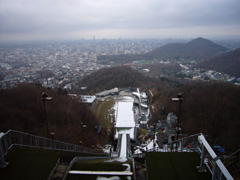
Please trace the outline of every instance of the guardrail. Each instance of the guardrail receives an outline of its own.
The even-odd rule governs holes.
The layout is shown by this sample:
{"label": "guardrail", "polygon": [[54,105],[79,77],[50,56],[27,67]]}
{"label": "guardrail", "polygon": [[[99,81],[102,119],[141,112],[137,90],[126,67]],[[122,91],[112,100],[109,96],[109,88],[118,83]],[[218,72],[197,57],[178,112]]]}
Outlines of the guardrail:
{"label": "guardrail", "polygon": [[205,170],[204,163],[208,168],[209,170],[212,174],[212,180],[219,179],[223,180],[221,179],[233,180],[233,178],[222,162],[219,158],[215,153],[211,147],[208,143],[203,135],[202,134],[198,136],[199,143],[201,144],[201,162],[199,167],[198,168],[200,172],[206,171]]}
{"label": "guardrail", "polygon": [[79,152],[83,153],[83,152],[87,153],[102,154],[99,149],[94,149],[88,148],[81,146],[55,140],[46,138],[39,136],[29,134],[13,130],[10,130],[6,133],[0,133],[0,167],[6,167],[8,163],[4,161],[4,157],[13,146],[25,147],[36,148],[48,149],[55,150],[60,150],[74,152]]}
{"label": "guardrail", "polygon": [[[164,146],[163,150],[167,152],[182,152],[191,151],[189,152],[195,151],[199,151],[199,146],[200,144],[198,140],[198,136],[202,134],[200,133],[192,135],[191,135],[187,137],[181,138],[177,140],[168,143]],[[172,139],[168,140],[171,141],[171,140]]]}
{"label": "guardrail", "polygon": [[[201,155],[200,157],[201,161],[200,162],[200,166],[197,167],[200,173],[201,172],[207,172],[206,168],[209,168],[208,169],[212,175],[212,180],[219,179],[217,180],[222,180],[226,179],[229,180],[233,180],[233,178],[222,162],[213,150],[206,140],[203,134],[199,133],[199,134],[192,135],[175,141],[173,141],[164,145],[163,149],[157,148],[150,149],[146,152],[153,152],[151,151],[162,152],[197,152]],[[140,157],[144,158],[144,153],[140,154],[134,155],[136,157]]]}
{"label": "guardrail", "polygon": [[119,157],[120,153],[121,146],[122,134],[118,134],[118,143],[117,144],[116,151],[114,151],[111,153],[111,157]]}
{"label": "guardrail", "polygon": [[126,134],[127,141],[126,142],[127,144],[126,145],[127,151],[126,149],[127,154],[127,158],[128,157],[132,156],[131,148],[130,135],[131,134]]}

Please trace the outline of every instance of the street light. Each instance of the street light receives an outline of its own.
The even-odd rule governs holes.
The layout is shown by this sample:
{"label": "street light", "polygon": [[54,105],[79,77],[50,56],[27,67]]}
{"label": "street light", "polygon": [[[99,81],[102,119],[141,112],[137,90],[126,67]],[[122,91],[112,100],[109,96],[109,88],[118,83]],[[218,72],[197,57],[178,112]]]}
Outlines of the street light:
{"label": "street light", "polygon": [[41,99],[43,102],[45,115],[46,117],[46,124],[47,136],[49,139],[49,134],[48,119],[48,115],[45,102],[47,101],[51,101],[52,99],[52,97],[49,97],[44,91],[42,94],[42,98]]}
{"label": "street light", "polygon": [[85,130],[83,130],[87,128],[87,125],[83,123],[81,123],[82,133],[82,144],[85,143],[85,134],[84,136]]}
{"label": "street light", "polygon": [[152,131],[153,131],[153,147],[154,151],[156,151],[156,147],[155,149],[156,145],[156,131],[160,129],[159,126],[157,129],[157,125],[155,123],[151,126],[150,126],[149,130]]}
{"label": "street light", "polygon": [[69,127],[70,117],[70,109],[71,103],[80,97],[81,99],[81,95],[79,95],[73,98],[72,99],[69,103],[68,110],[68,120],[67,124]]}
{"label": "street light", "polygon": [[178,127],[182,124],[181,119],[181,104],[183,100],[182,95],[182,93],[179,93],[177,96],[177,98],[172,98],[172,101],[175,102],[179,103],[179,116],[177,120],[177,139],[176,137],[177,141],[179,137],[179,130],[180,132],[179,128],[181,127]]}

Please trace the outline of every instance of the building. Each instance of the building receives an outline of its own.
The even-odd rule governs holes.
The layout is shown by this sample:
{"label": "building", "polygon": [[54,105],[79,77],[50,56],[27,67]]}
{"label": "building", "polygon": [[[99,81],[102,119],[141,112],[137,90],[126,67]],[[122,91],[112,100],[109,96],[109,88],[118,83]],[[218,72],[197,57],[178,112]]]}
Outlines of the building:
{"label": "building", "polygon": [[115,89],[106,90],[96,94],[97,97],[104,97],[110,95],[118,95],[119,91],[119,89],[117,88],[113,88]]}
{"label": "building", "polygon": [[89,104],[95,103],[93,102],[96,100],[96,96],[85,95],[81,95],[81,102]]}

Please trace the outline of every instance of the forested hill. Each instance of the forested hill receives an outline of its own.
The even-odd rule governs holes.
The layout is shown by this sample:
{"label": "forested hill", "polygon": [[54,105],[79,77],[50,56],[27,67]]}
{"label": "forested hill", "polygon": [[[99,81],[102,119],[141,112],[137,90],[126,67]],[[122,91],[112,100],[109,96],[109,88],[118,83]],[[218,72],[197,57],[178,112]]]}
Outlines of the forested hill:
{"label": "forested hill", "polygon": [[195,66],[195,67],[214,70],[220,72],[222,72],[228,74],[232,76],[240,77],[240,48],[223,54],[222,54],[212,58],[209,60],[201,62]]}
{"label": "forested hill", "polygon": [[115,66],[117,67],[105,68],[104,68],[89,75],[83,78],[78,84],[80,87],[85,86],[91,91],[98,92],[107,89],[109,89],[117,87],[140,87],[144,82],[148,82],[148,78],[146,77],[141,73],[129,67],[121,66]]}
{"label": "forested hill", "polygon": [[198,38],[186,43],[174,43],[165,45],[161,47],[157,48],[150,52],[143,54],[139,54],[135,55],[131,54],[123,55],[106,55],[98,56],[97,58],[100,62],[104,63],[105,62],[111,62],[111,61],[119,63],[124,63],[131,62],[135,60],[151,60],[155,59],[159,60],[166,59],[180,59],[201,60],[205,60],[210,58],[218,54],[227,50],[226,48],[220,45],[216,44],[209,40],[202,38]]}
{"label": "forested hill", "polygon": [[153,106],[161,108],[154,109],[158,111],[153,112],[153,120],[155,120],[155,124],[162,116],[161,107],[165,107],[166,112],[175,112],[178,116],[179,109],[179,105],[171,101],[171,97],[176,97],[180,91],[183,95],[183,100],[181,108],[182,112],[181,120],[183,123],[183,134],[195,134],[200,132],[204,134],[208,135],[207,139],[212,146],[218,144],[225,147],[229,151],[239,149],[240,130],[240,110],[240,87],[232,85],[228,83],[224,83],[218,82],[212,81],[214,82],[193,82],[189,83],[177,88],[173,89],[169,89],[166,91],[161,91],[159,96],[154,96],[154,102]]}
{"label": "forested hill", "polygon": [[[183,131],[184,134],[195,134],[201,132],[208,135],[208,138],[212,144],[218,143],[228,149],[234,149],[239,147],[240,111],[240,87],[226,83],[212,82],[191,82],[177,86],[172,86],[173,81],[165,79],[151,79],[146,77],[141,73],[128,67],[115,67],[102,69],[87,76],[79,83],[79,86],[88,86],[87,93],[93,94],[100,91],[117,87],[139,87],[143,90],[151,89],[154,95],[151,99],[152,117],[151,121],[156,123],[160,120],[166,119],[167,113],[173,112],[177,115],[179,106],[171,101],[171,98],[176,96],[179,92],[183,93],[182,113]],[[46,136],[46,119],[41,98],[42,91],[46,91],[49,95],[53,97],[53,101],[47,102],[47,108],[49,116],[49,127],[50,131],[54,131],[57,139],[73,143],[77,143],[83,138],[82,135],[81,123],[87,124],[88,131],[84,132],[85,141],[90,145],[98,143],[106,138],[106,131],[103,130],[100,136],[95,136],[94,131],[94,127],[100,122],[87,106],[68,97],[64,91],[44,89],[40,86],[28,84],[11,89],[0,90],[0,125],[1,123],[0,131],[6,132],[9,129],[14,129],[43,136]],[[166,108],[163,114],[162,107]]]}
{"label": "forested hill", "polygon": [[99,139],[95,138],[87,138],[95,135],[94,128],[99,123],[97,119],[90,109],[84,104],[72,100],[64,91],[60,90],[51,90],[45,89],[40,86],[31,84],[24,84],[15,88],[3,90],[0,90],[0,125],[0,132],[5,132],[12,129],[42,136],[46,137],[46,118],[41,97],[42,92],[44,91],[50,96],[54,98],[50,101],[45,103],[47,108],[49,123],[49,131],[55,132],[55,139],[77,144],[82,140],[81,128],[81,123],[86,124],[88,128],[88,132],[85,132],[86,139],[84,143],[86,146],[96,144]]}
{"label": "forested hill", "polygon": [[146,54],[148,56],[153,58],[162,59],[166,58],[187,59],[204,60],[209,58],[221,52],[226,51],[226,48],[220,45],[216,44],[209,40],[202,38],[198,38],[186,43],[179,43],[169,44],[158,48]]}

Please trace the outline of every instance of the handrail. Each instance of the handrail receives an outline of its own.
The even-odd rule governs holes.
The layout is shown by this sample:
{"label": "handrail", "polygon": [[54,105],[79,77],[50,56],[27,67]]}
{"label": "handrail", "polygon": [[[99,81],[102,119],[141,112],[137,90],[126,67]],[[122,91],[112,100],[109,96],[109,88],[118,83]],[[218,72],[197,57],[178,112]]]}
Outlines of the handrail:
{"label": "handrail", "polygon": [[[173,147],[174,143],[176,146],[176,148],[178,144],[180,146],[173,152],[178,152],[178,151],[182,152],[185,145],[187,145],[186,141],[193,138],[197,138],[197,141],[193,144],[197,146],[195,148],[195,146],[191,148],[190,147],[191,151],[195,149],[196,150],[201,154],[201,159],[200,166],[198,166],[199,172],[205,172],[206,170],[204,166],[205,165],[207,166],[212,175],[212,180],[218,179],[222,179],[233,180],[233,178],[227,169],[219,158],[215,153],[211,147],[206,140],[203,134],[202,133],[198,133],[198,134],[193,135],[174,141],[170,142],[172,143],[167,143],[163,149],[156,148],[150,149],[146,152],[154,151],[171,152],[172,152]],[[133,156],[140,157],[144,157],[144,153],[135,155]]]}
{"label": "handrail", "polygon": [[57,168],[57,166],[58,166],[60,162],[60,158],[59,157],[55,165],[49,175],[47,179],[48,180],[50,180],[52,177],[54,173]]}
{"label": "handrail", "polygon": [[[9,133],[17,133],[25,135],[26,136],[24,137],[29,136],[29,139],[24,139],[27,140],[33,140],[30,138],[38,138],[35,140],[39,141],[37,145],[40,147],[44,144],[40,144],[41,142],[40,140],[46,141],[46,145],[44,143],[45,147],[48,145],[50,146],[47,146],[51,149],[62,150],[70,151],[81,152],[87,152],[96,153],[100,151],[96,149],[93,149],[82,146],[76,145],[69,143],[51,139],[39,136],[33,135],[26,133],[13,130],[9,130],[6,134],[7,135]],[[56,146],[60,144],[61,145],[67,145],[65,146]],[[25,144],[15,143],[16,144],[23,145]],[[21,143],[23,143],[24,138],[23,140],[22,138]],[[26,143],[30,143],[28,144],[32,143],[30,141]],[[48,141],[49,144],[47,144]],[[24,145],[29,145],[27,144],[26,144]],[[44,147],[43,145],[42,147]]]}
{"label": "handrail", "polygon": [[172,141],[171,143],[167,143],[167,145],[171,145],[170,144],[178,142],[192,138],[197,137],[203,133],[199,133],[197,134],[191,135],[177,140]]}
{"label": "handrail", "polygon": [[[203,162],[205,157],[204,154],[204,150],[205,148],[211,157],[213,161],[214,165],[213,167],[213,171],[212,175],[213,175],[212,179],[218,178],[217,177],[217,173],[216,175],[217,169],[217,168],[221,171],[219,179],[222,179],[222,174],[224,175],[227,180],[233,180],[233,178],[226,168],[222,162],[216,154],[208,143],[203,135],[202,134],[198,136],[198,139],[200,143],[200,144],[204,145],[202,147],[202,155],[201,159]],[[202,162],[201,163],[202,165]]]}
{"label": "handrail", "polygon": [[233,156],[238,153],[240,153],[240,149],[238,149],[238,150],[227,156],[223,158],[223,160],[228,159],[228,158]]}
{"label": "handrail", "polygon": [[8,152],[8,150],[12,148],[14,146],[26,147],[35,148],[39,148],[55,150],[61,150],[73,152],[90,153],[98,154],[102,154],[104,153],[100,153],[98,149],[93,149],[81,146],[68,143],[43,137],[30,134],[17,131],[13,130],[10,130],[6,132],[8,133],[0,133],[0,167],[6,167],[7,165],[8,164],[4,161],[4,157]]}

